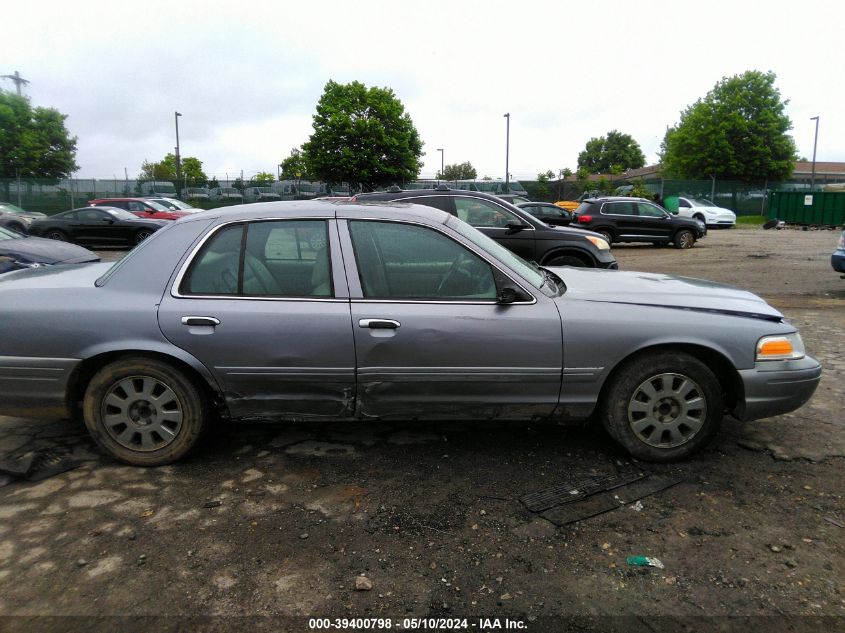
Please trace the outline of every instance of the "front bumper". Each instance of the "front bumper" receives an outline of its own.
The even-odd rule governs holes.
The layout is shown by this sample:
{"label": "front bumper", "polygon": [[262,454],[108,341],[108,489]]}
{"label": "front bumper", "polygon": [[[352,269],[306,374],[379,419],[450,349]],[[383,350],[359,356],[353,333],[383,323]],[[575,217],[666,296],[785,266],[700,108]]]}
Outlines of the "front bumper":
{"label": "front bumper", "polygon": [[732,413],[739,420],[746,421],[775,416],[796,410],[808,401],[815,391],[819,383],[821,375],[821,365],[814,359],[808,356],[799,360],[758,362],[753,369],[739,370],[739,374],[745,393]]}
{"label": "front bumper", "polygon": [[845,251],[841,250],[836,250],[831,256],[831,265],[834,271],[845,273]]}

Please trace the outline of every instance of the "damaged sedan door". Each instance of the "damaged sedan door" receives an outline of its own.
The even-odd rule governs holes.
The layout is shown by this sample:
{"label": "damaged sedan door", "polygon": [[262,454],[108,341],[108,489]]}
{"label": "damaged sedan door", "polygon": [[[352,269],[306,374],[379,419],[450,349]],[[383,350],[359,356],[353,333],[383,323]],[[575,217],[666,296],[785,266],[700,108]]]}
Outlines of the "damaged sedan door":
{"label": "damaged sedan door", "polygon": [[347,418],[353,415],[355,363],[347,287],[339,250],[335,220],[317,217],[292,220],[266,220],[230,223],[216,227],[181,268],[170,291],[163,296],[159,311],[160,328],[169,340],[201,361],[214,375],[222,389],[231,416],[287,420],[309,418]]}
{"label": "damaged sedan door", "polygon": [[562,338],[560,317],[553,300],[539,291],[533,294],[511,278],[503,265],[479,248],[460,241],[459,236],[441,224],[437,228],[406,222],[352,218],[337,221],[350,285],[352,321],[357,355],[357,412],[360,417],[391,419],[500,419],[527,420],[552,414],[558,402],[561,382]]}

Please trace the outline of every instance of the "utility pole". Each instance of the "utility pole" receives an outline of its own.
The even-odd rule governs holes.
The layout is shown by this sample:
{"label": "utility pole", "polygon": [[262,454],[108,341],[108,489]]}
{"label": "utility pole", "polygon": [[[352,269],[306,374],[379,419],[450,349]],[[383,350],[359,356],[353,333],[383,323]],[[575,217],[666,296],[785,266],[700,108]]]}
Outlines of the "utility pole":
{"label": "utility pole", "polygon": [[444,149],[442,148],[438,148],[437,151],[441,153],[441,172],[440,170],[441,179],[445,179],[445,173],[444,175],[445,170],[444,155]]}
{"label": "utility pole", "polygon": [[21,77],[19,72],[16,70],[13,75],[6,75],[0,76],[0,78],[12,80],[16,84],[17,94],[19,97],[22,96],[22,86],[30,83],[29,81]]}
{"label": "utility pole", "polygon": [[505,193],[510,193],[509,186],[509,130],[510,114],[505,112],[504,116],[506,119],[506,159],[505,182]]}
{"label": "utility pole", "polygon": [[811,180],[811,186],[810,191],[812,192],[814,188],[815,177],[816,159],[816,154],[818,134],[819,116],[815,116],[809,120],[815,120],[815,132],[814,145],[812,165]]}
{"label": "utility pole", "polygon": [[176,144],[176,153],[175,157],[176,169],[176,187],[180,186],[181,182],[181,165],[180,154],[179,133],[178,118],[183,115],[176,110],[174,120],[175,118]]}

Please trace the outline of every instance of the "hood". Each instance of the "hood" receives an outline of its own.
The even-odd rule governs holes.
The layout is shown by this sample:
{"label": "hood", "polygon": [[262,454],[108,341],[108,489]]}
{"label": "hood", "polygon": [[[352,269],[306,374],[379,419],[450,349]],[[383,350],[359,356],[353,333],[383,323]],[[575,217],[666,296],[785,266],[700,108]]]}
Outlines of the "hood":
{"label": "hood", "polygon": [[74,244],[31,236],[12,240],[3,240],[0,244],[0,255],[10,256],[17,260],[27,263],[40,263],[47,264],[93,262],[101,261],[99,257],[93,252],[83,247]]}
{"label": "hood", "polygon": [[593,302],[625,304],[720,313],[779,321],[783,318],[782,314],[753,293],[733,287],[695,278],[650,273],[577,268],[553,268],[554,272],[562,278],[567,287],[563,300],[574,299]]}

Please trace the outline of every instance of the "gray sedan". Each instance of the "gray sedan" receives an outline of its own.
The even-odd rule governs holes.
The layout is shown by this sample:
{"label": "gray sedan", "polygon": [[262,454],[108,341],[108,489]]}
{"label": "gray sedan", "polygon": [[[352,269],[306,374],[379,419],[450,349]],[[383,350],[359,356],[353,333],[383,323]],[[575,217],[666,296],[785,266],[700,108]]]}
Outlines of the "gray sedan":
{"label": "gray sedan", "polygon": [[35,417],[81,414],[98,445],[121,461],[141,465],[163,465],[184,456],[196,443],[211,418],[299,420],[483,419],[597,421],[632,455],[646,460],[671,461],[687,457],[713,438],[726,412],[745,421],[792,411],[810,399],[820,379],[820,365],[806,354],[797,331],[779,312],[751,293],[705,281],[652,274],[561,267],[545,269],[529,264],[457,218],[432,208],[413,205],[311,201],[268,203],[208,211],[183,218],[158,231],[117,264],[62,266],[13,272],[0,277],[0,413]]}

